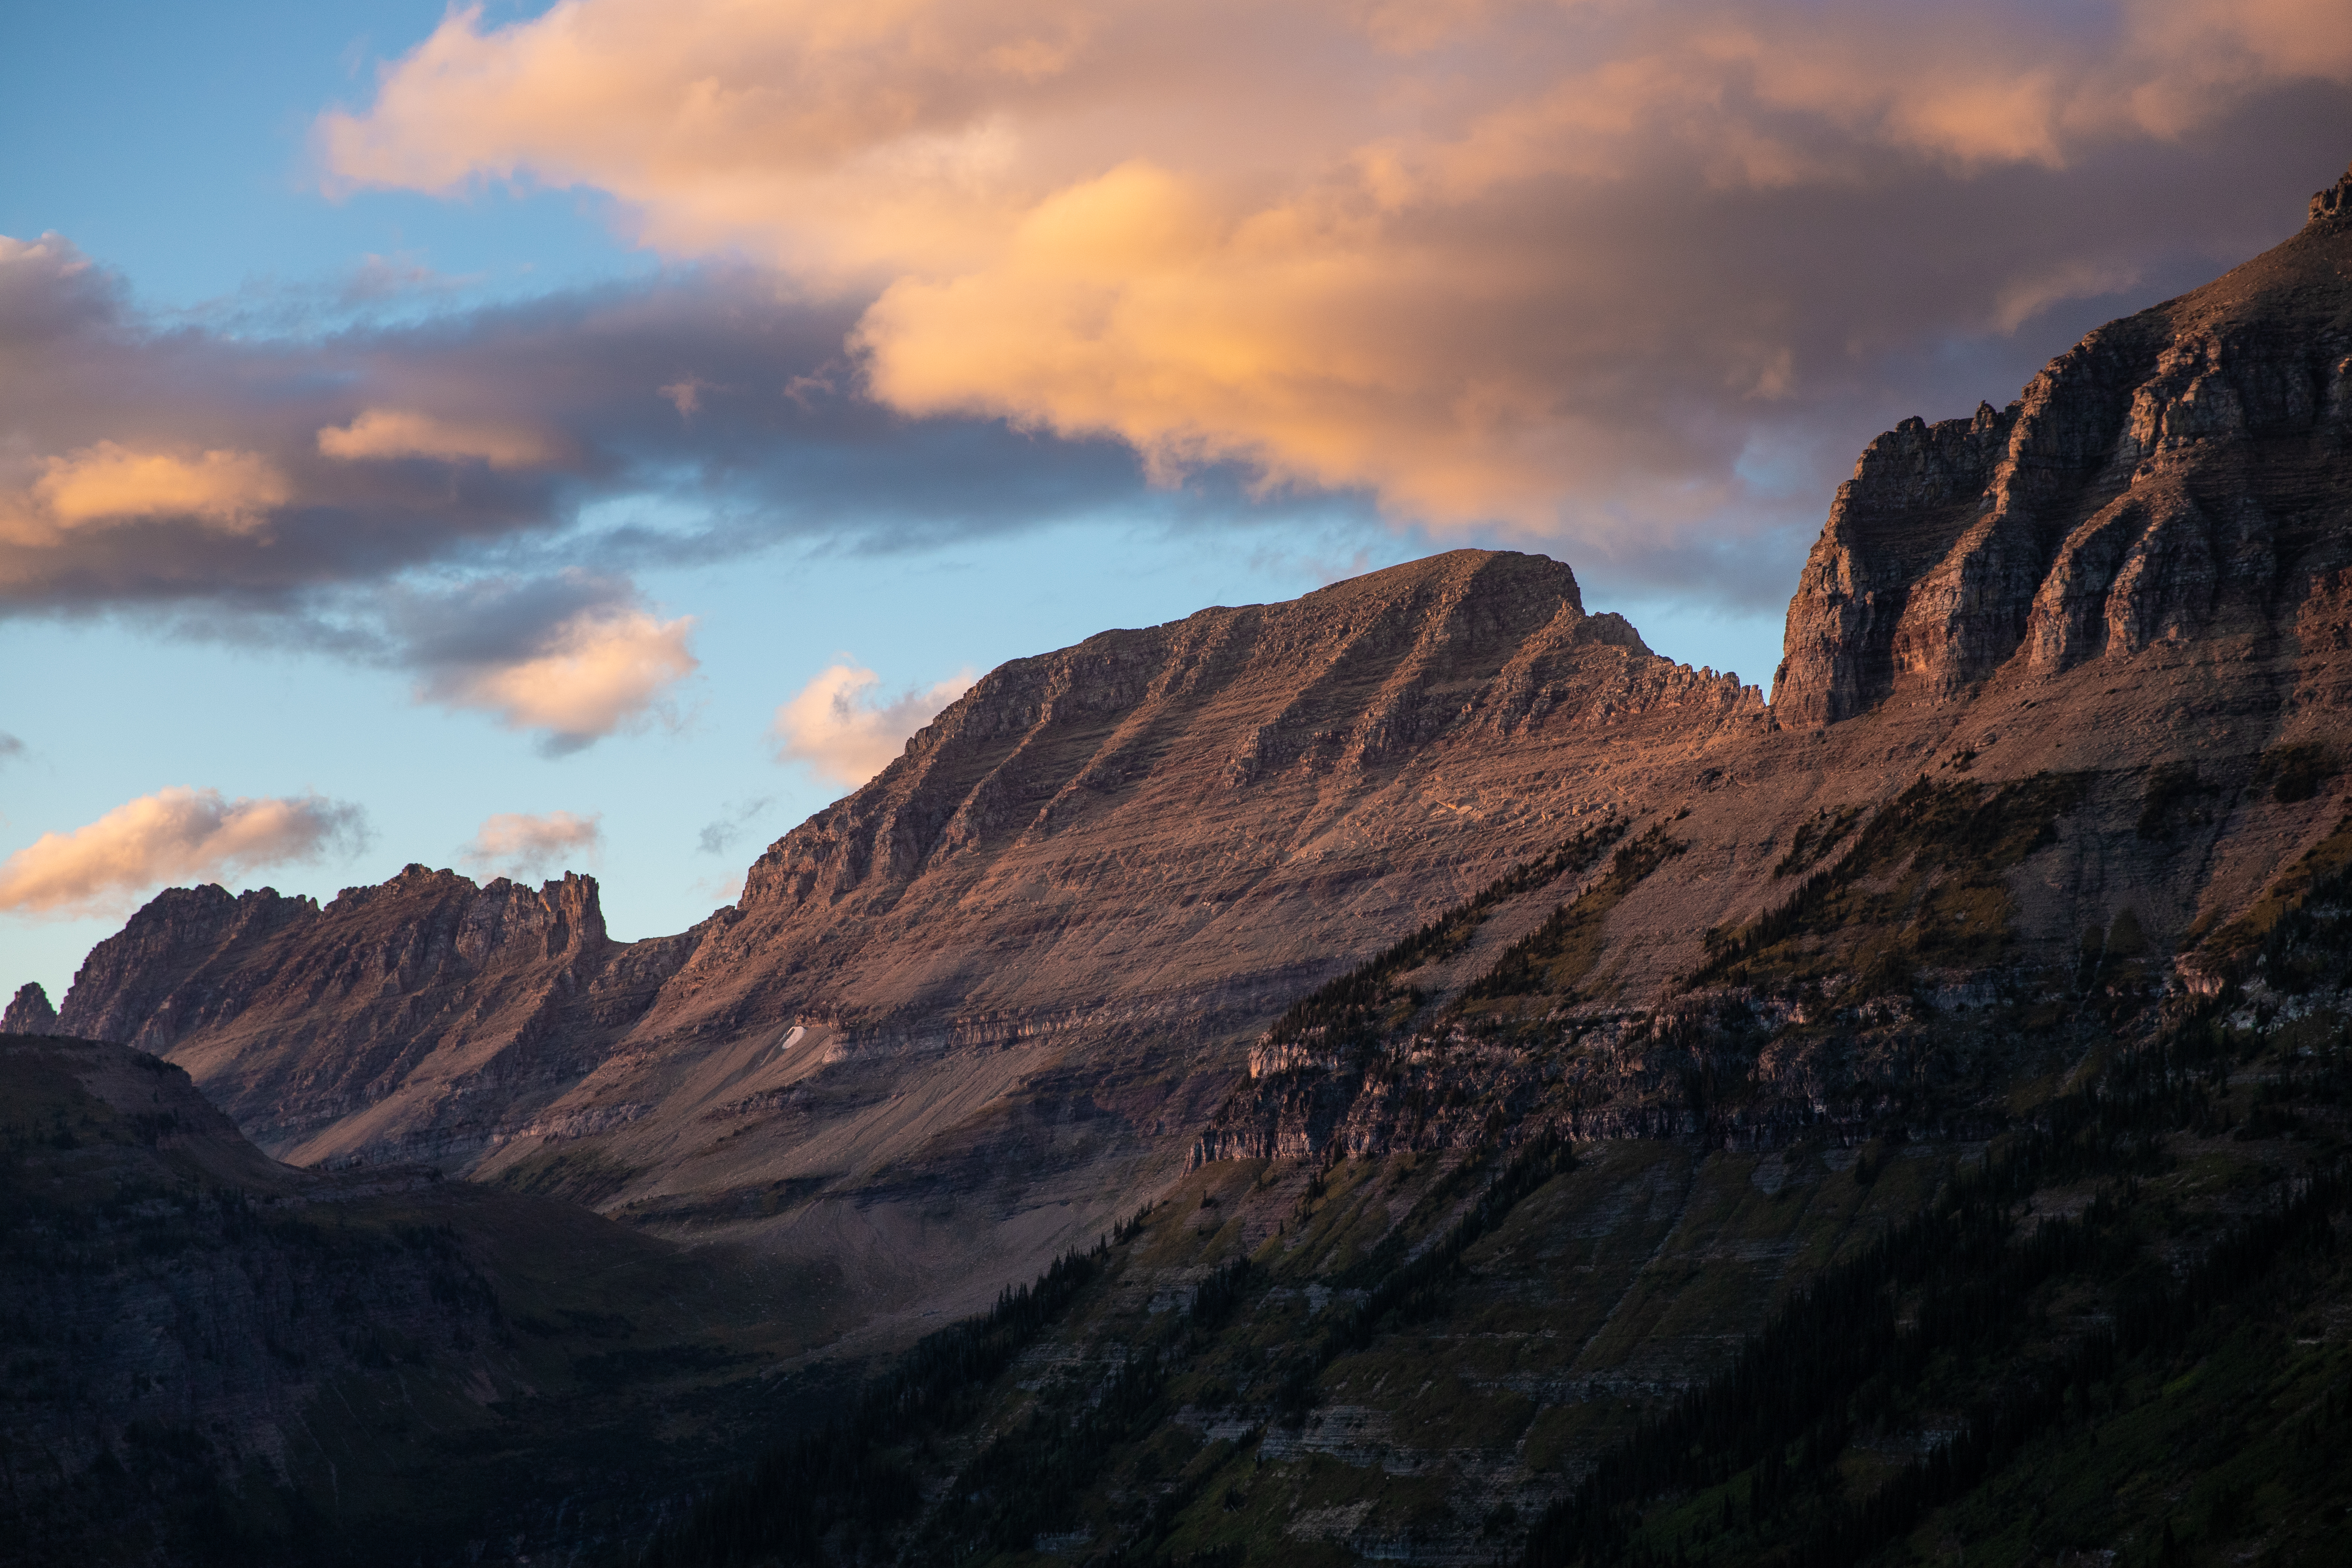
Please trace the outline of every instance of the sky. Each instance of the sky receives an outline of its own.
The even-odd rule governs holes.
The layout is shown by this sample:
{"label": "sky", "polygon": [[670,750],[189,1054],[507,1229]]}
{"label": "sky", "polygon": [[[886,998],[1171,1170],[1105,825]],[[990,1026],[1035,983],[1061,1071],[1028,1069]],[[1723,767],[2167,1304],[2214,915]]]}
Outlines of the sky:
{"label": "sky", "polygon": [[1589,608],[1624,612],[1659,652],[1768,685],[1796,571],[1861,447],[1899,420],[2001,403],[2091,326],[2181,291],[2288,236],[2352,154],[2352,10],[2336,0],[1906,4],[1882,0],[573,0],[559,5],[86,3],[15,11],[0,28],[0,982],[63,992],[86,952],[161,887],[210,881],[328,898],[417,862],[488,877],[594,873],[616,936],[677,931],[730,900],[760,848],[885,764],[912,731],[996,663],[1216,605],[1265,601],[1463,544],[1540,551],[1576,568]]}

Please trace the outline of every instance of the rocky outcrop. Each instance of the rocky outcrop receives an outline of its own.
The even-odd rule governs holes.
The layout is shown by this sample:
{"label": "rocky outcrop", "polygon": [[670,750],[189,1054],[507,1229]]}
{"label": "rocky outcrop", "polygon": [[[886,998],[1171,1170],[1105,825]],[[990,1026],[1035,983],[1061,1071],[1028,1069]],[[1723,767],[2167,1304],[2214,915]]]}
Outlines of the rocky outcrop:
{"label": "rocky outcrop", "polygon": [[0,1013],[0,1034],[44,1035],[53,1032],[57,1024],[57,1015],[43,987],[38,983],[28,983],[19,988],[4,1013]]}
{"label": "rocky outcrop", "polygon": [[412,865],[385,885],[346,889],[326,907],[265,889],[233,897],[216,886],[165,891],[89,955],[58,1019],[63,1032],[123,1043],[181,1061],[261,1146],[298,1162],[415,1157],[467,1165],[508,1126],[575,1082],[633,1023],[686,949],[681,940],[623,945],[607,937],[593,879],[570,874],[536,890],[501,878],[481,887],[457,874]]}
{"label": "rocky outcrop", "polygon": [[2341,268],[2352,238],[2342,184],[2316,198],[2303,234],[2200,289],[2097,330],[2044,370],[2007,409],[1931,426],[1914,419],[1873,442],[1840,494],[1792,602],[1774,708],[1782,723],[1837,723],[1885,703],[1948,705],[1993,679],[2032,681],[2095,658],[2122,659],[2215,635],[2259,631],[2347,557],[2340,472],[2352,431],[2352,334]]}

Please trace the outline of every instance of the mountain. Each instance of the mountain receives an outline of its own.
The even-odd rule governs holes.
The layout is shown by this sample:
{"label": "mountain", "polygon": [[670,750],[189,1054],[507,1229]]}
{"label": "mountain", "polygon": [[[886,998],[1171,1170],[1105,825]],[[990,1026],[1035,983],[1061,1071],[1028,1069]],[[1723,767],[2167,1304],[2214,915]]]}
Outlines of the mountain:
{"label": "mountain", "polygon": [[690,1255],[569,1205],[446,1179],[424,1164],[328,1173],[287,1167],[262,1154],[168,1061],[118,1045],[12,1033],[0,1037],[0,1442],[7,1497],[0,1563],[400,1563],[457,1560],[492,1535],[518,1549],[589,1550],[643,1525],[658,1505],[721,1472],[731,1455],[792,1424],[772,1375],[823,1329],[799,1314],[790,1275],[723,1251]]}
{"label": "mountain", "polygon": [[121,933],[93,950],[58,1017],[57,1030],[79,1037],[114,1040],[182,1061],[264,1148],[302,1164],[364,1158],[432,1159],[463,1168],[494,1135],[500,1118],[553,1099],[608,1053],[691,945],[689,937],[621,945],[606,937],[593,879],[570,875],[536,891],[500,879],[483,889],[458,876],[413,865],[382,887],[348,889],[326,908],[265,889],[233,897],[216,886],[167,891],[136,913]]}
{"label": "mountain", "polygon": [[775,843],[751,868],[740,902],[681,936],[622,946],[604,938],[592,879],[570,877],[540,891],[414,868],[381,888],[349,889],[330,904],[205,889],[163,894],[92,953],[59,1014],[61,1031],[134,1044],[184,1065],[266,1150],[302,1163],[415,1158],[588,1201],[667,1236],[736,1236],[846,1270],[867,1311],[952,1289],[978,1300],[1104,1220],[1107,1194],[1173,1176],[1259,1028],[1291,996],[1620,793],[1627,757],[1676,773],[1769,722],[1754,689],[1654,656],[1619,616],[1585,615],[1571,571],[1542,557],[1462,551],[1273,605],[1218,610],[1001,667],[922,732],[877,779]]}
{"label": "mountain", "polygon": [[418,868],[329,903],[175,889],[91,953],[57,1027],[161,1053],[274,1155],[351,1171],[422,1158],[497,1191],[586,1203],[645,1240],[790,1270],[802,1322],[842,1353],[883,1351],[1033,1275],[1036,1287],[910,1360],[824,1436],[778,1448],[655,1541],[666,1561],[1431,1561],[1814,1563],[2116,1552],[2134,1564],[2324,1552],[2342,1488],[2305,1476],[2352,1415],[2341,1271],[2352,825],[2338,786],[2352,724],[2352,174],[2291,240],[2200,289],[2098,330],[2002,407],[1880,436],[1840,491],[1792,599],[1776,696],[1655,656],[1619,617],[1586,615],[1570,570],[1537,556],[1462,550],[1306,595],[1118,633],[993,670],[870,783],[769,847],[736,904],[676,938],[611,942],[585,878],[528,889]]}

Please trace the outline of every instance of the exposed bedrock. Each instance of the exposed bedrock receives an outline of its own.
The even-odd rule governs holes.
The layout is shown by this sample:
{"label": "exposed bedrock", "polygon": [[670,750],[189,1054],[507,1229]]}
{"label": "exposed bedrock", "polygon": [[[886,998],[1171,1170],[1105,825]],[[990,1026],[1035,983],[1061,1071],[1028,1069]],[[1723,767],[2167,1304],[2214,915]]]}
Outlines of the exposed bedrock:
{"label": "exposed bedrock", "polygon": [[[2095,332],[2039,375],[2017,405],[1881,436],[1843,489],[1791,602],[1779,697],[1654,654],[1620,616],[1589,614],[1569,567],[1537,555],[1457,550],[1278,604],[1219,608],[1001,666],[939,717],[879,775],[767,847],[736,903],[681,935],[623,945],[607,938],[586,878],[530,889],[419,868],[328,904],[211,889],[166,892],[93,953],[60,1012],[62,1028],[169,1055],[273,1154],[307,1163],[412,1157],[580,1200],[672,1237],[739,1239],[823,1261],[868,1317],[972,1305],[1160,1189],[1218,1127],[1234,1152],[1314,1141],[1475,1138],[1489,1110],[1472,1080],[1549,1082],[1550,1047],[1486,1062],[1485,1036],[1430,1037],[1423,1079],[1369,1078],[1321,1111],[1308,1051],[1253,1079],[1250,1055],[1285,1008],[1524,862],[1606,824],[1659,852],[1579,928],[1557,992],[1597,1051],[1572,1109],[1579,1133],[1709,1131],[1684,1081],[1712,1060],[1657,1037],[1654,1020],[1709,960],[1708,937],[1755,922],[1927,773],[1956,799],[2052,774],[2066,797],[2010,861],[1921,880],[1901,858],[1853,885],[1854,901],[1919,890],[1920,910],[1872,905],[1854,931],[1906,930],[1959,895],[2010,970],[2066,963],[2126,912],[2158,962],[2240,909],[2338,822],[2335,776],[2352,723],[2352,221],[2340,196],[2294,239],[2211,285]],[[1985,1061],[1918,1047],[1914,1017],[1890,1017],[1756,1061],[1789,1117],[1865,1121],[1925,1084],[1978,1082]],[[1450,995],[1612,871],[1608,859],[1501,900],[1427,991]],[[1921,968],[1916,1009],[1974,994],[1973,962],[1948,953]],[[1216,1118],[1241,1082],[1268,1085],[1265,1112]],[[1616,1047],[1610,1017],[1651,1015]],[[2308,787],[2273,787],[2283,755]]]}
{"label": "exposed bedrock", "polygon": [[2302,234],[2206,287],[2095,331],[2049,365],[2009,407],[1930,426],[1915,418],[1872,442],[1839,494],[1792,600],[1773,708],[1781,723],[1835,723],[1885,703],[1948,702],[1997,675],[2034,676],[2211,634],[2264,631],[2346,559],[2345,451],[2352,437],[2352,324],[2342,272],[2351,226],[2338,186],[2317,201]]}
{"label": "exposed bedrock", "polygon": [[684,938],[622,945],[607,938],[593,879],[571,874],[537,890],[500,878],[481,888],[461,876],[413,865],[382,886],[346,889],[328,906],[261,889],[233,897],[216,886],[165,891],[90,953],[58,1017],[62,1032],[134,1046],[180,1062],[265,1150],[297,1163],[413,1156],[467,1165],[492,1142],[500,1121],[574,1083],[643,1010],[646,997],[683,955]]}

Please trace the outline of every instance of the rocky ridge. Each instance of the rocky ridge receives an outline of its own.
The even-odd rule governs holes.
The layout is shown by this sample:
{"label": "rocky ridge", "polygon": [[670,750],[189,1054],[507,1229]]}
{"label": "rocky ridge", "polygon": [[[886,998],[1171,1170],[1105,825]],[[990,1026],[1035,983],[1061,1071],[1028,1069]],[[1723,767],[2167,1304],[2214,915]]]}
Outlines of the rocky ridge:
{"label": "rocky ridge", "polygon": [[[1272,605],[1223,608],[1001,667],[933,722],[880,776],[770,847],[735,904],[682,936],[623,947],[604,940],[584,879],[534,892],[416,868],[318,910],[269,894],[169,893],[94,955],[62,1011],[64,1026],[142,1044],[184,1063],[273,1151],[313,1161],[419,1157],[579,1197],[668,1235],[741,1238],[845,1268],[873,1310],[981,1299],[1205,1152],[1283,1152],[1474,1137],[1495,1105],[1464,1100],[1408,1124],[1361,1098],[1338,1055],[1286,1061],[1272,1098],[1227,1097],[1283,1009],[1522,863],[1604,819],[1674,850],[1629,878],[1611,859],[1492,907],[1462,948],[1409,984],[1439,1009],[1612,876],[1617,879],[1509,1021],[1583,1039],[1585,1131],[1706,1131],[1658,1016],[1727,992],[1711,965],[1930,774],[1941,807],[1972,814],[2045,774],[2067,783],[2012,860],[1916,876],[1916,856],[1885,866],[1911,903],[1850,869],[1851,939],[1729,984],[1845,986],[1874,921],[1902,931],[1946,915],[1997,941],[1913,940],[1900,995],[1874,1013],[1752,994],[1735,1067],[1778,1062],[1787,1124],[1914,1113],[1892,1085],[1976,1081],[1997,1059],[1916,1025],[1985,996],[1989,973],[2070,972],[2088,933],[2130,925],[2161,970],[2328,834],[2352,689],[2352,530],[2342,479],[2352,434],[2352,226],[2339,191],[2292,240],[2201,289],[2090,334],[2003,408],[1882,435],[1841,491],[1793,599],[1774,707],[1733,678],[1661,659],[1617,616],[1587,615],[1569,568],[1531,555],[1459,551]],[[1551,1068],[1474,1030],[1425,1038],[1430,1089]],[[1815,1045],[1774,1054],[1790,1021]]]}
{"label": "rocky ridge", "polygon": [[[183,1063],[263,1148],[297,1163],[388,1158],[435,1159],[462,1168],[491,1140],[499,1119],[543,1102],[574,1081],[641,1013],[645,998],[677,965],[690,937],[622,944],[606,936],[593,879],[570,874],[536,890],[499,878],[482,888],[456,874],[414,865],[383,886],[348,889],[325,907],[265,889],[233,897],[216,886],[166,891],[135,914],[121,933],[94,948],[55,1024],[58,1033],[127,1044]],[[362,1131],[390,1124],[408,1134],[388,1142]]]}
{"label": "rocky ridge", "polygon": [[28,983],[19,988],[4,1012],[0,1012],[0,1033],[19,1034],[48,1034],[55,1028],[57,1015],[43,987],[36,983]]}
{"label": "rocky ridge", "polygon": [[1783,722],[1835,723],[1887,701],[1950,702],[2000,673],[2027,678],[2062,673],[2085,661],[2240,635],[2263,638],[2342,562],[2340,475],[2352,419],[2352,313],[2343,273],[2347,231],[2342,184],[2316,198],[2303,233],[2203,288],[2097,330],[2050,364],[2010,406],[1931,426],[1914,418],[1871,443],[1840,492],[1790,606],[1785,657],[1775,685],[1775,711]]}

